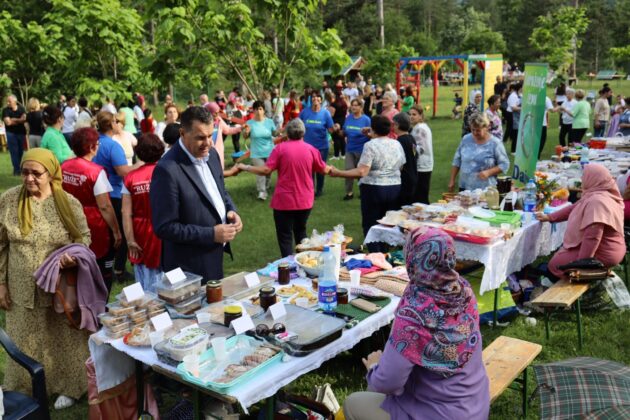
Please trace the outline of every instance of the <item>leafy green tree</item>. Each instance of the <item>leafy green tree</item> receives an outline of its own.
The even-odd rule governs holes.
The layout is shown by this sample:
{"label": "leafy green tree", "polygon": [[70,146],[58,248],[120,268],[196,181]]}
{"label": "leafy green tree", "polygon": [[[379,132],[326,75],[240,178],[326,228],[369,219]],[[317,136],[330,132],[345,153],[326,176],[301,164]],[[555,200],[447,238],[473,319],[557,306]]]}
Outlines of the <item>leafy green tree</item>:
{"label": "leafy green tree", "polygon": [[46,90],[51,86],[51,70],[59,66],[68,56],[68,52],[56,47],[62,34],[57,27],[45,27],[33,21],[23,22],[13,16],[7,11],[2,11],[0,15],[0,62],[0,67],[3,73],[0,77],[0,84],[7,88],[12,88],[17,92],[22,103],[26,103],[29,97],[34,93],[42,97],[47,94]]}
{"label": "leafy green tree", "polygon": [[366,64],[364,68],[363,73],[372,77],[374,82],[381,84],[394,81],[396,74],[396,66],[401,57],[417,56],[418,54],[413,48],[406,45],[400,45],[396,46],[391,46],[384,49],[377,49],[365,52]]}
{"label": "leafy green tree", "polygon": [[141,71],[139,59],[143,52],[142,44],[143,34],[142,20],[136,10],[122,5],[119,0],[101,0],[97,2],[86,0],[51,0],[52,8],[45,16],[45,25],[50,28],[59,28],[59,32],[64,35],[57,40],[55,48],[65,51],[67,55],[64,65],[59,67],[56,76],[62,89],[86,96],[93,100],[101,99],[106,96],[119,99],[131,96],[130,86],[145,88],[152,86],[150,75]]}
{"label": "leafy green tree", "polygon": [[561,74],[565,74],[569,68],[573,59],[573,48],[579,48],[582,42],[580,36],[585,33],[589,23],[585,7],[580,7],[576,8],[567,6],[562,6],[552,13],[537,17],[537,24],[530,37],[530,41],[537,49],[540,53],[542,58]]}

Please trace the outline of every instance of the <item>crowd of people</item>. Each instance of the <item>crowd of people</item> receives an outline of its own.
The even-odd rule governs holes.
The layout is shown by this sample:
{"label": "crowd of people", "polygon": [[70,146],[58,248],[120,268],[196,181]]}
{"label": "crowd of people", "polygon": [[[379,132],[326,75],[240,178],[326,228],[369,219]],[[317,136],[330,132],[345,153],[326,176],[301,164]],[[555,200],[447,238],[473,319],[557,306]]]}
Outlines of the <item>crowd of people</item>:
{"label": "crowd of people", "polygon": [[[0,195],[0,307],[7,310],[7,330],[20,347],[45,364],[50,393],[59,395],[56,408],[68,407],[86,390],[80,377],[87,352],[86,331],[67,329],[60,318],[51,314],[50,299],[29,279],[59,249],[75,243],[89,249],[103,287],[92,290],[89,300],[106,303],[114,280],[136,279],[146,291],[153,291],[163,272],[179,267],[209,280],[223,278],[223,253],[231,253],[230,242],[242,231],[243,223],[223,179],[244,172],[254,173],[258,200],[270,200],[281,257],[289,256],[306,235],[308,218],[323,190],[326,176],[345,179],[344,201],[355,199],[354,180],[358,178],[363,234],[389,211],[414,202],[429,203],[430,183],[434,165],[432,133],[412,85],[398,92],[389,84],[382,87],[360,77],[355,81],[289,92],[285,100],[277,89],[261,93],[259,100],[235,87],[228,95],[218,90],[212,102],[206,93],[182,111],[167,94],[163,105],[164,121],[156,122],[142,95],[134,93],[132,101],[116,104],[108,97],[99,107],[90,107],[85,97],[61,96],[57,104],[44,104],[32,97],[26,109],[10,94],[2,113],[14,174],[22,177],[22,184]],[[375,403],[390,414],[411,409],[424,398],[427,410],[474,418],[487,418],[487,395],[471,391],[456,398],[470,400],[465,411],[429,395],[415,395],[413,383],[438,384],[432,393],[456,395],[460,381],[468,382],[472,389],[487,390],[487,378],[479,373],[481,345],[475,301],[469,285],[453,271],[454,253],[451,239],[433,230],[415,233],[408,243],[407,265],[412,283],[403,297],[404,307],[415,308],[419,292],[448,309],[443,328],[466,330],[466,346],[456,345],[456,354],[429,361],[416,357],[431,344],[431,336],[405,337],[407,327],[422,320],[396,319],[390,342],[383,352],[366,358],[370,394],[351,396],[346,410],[348,418],[368,418]],[[483,113],[481,91],[474,91],[463,113],[462,138],[452,161],[448,189],[470,190],[494,185],[499,174],[507,172],[510,162],[503,142],[512,139],[511,150],[516,151],[522,84],[507,85],[499,79]],[[588,236],[570,239],[565,253],[558,253],[551,264],[552,273],[565,260],[592,253],[606,261],[618,261],[616,241],[623,241],[617,211],[623,200],[610,185],[611,180],[594,165],[584,175],[585,201],[555,216],[540,216],[540,221],[574,220]],[[597,135],[630,134],[630,108],[621,96],[611,105],[612,90],[604,85],[592,113],[583,91],[560,86],[553,101],[547,98],[544,129],[545,138],[549,112],[560,112],[560,144],[580,142],[592,120]],[[27,388],[27,382],[10,363],[4,381],[13,389]],[[81,265],[81,255],[64,253],[58,256],[62,271]],[[23,329],[24,325],[50,332],[43,347]],[[229,135],[234,145],[234,154],[226,160],[224,140]],[[330,160],[344,159],[343,170],[328,164],[331,142],[333,150]],[[426,242],[435,243],[440,253],[426,256]],[[608,248],[599,246],[602,237],[612,238]],[[277,181],[271,193],[271,173],[277,171]],[[134,274],[126,273],[127,260],[133,264]],[[391,372],[406,372],[392,379]],[[232,159],[240,163],[225,167]]]}

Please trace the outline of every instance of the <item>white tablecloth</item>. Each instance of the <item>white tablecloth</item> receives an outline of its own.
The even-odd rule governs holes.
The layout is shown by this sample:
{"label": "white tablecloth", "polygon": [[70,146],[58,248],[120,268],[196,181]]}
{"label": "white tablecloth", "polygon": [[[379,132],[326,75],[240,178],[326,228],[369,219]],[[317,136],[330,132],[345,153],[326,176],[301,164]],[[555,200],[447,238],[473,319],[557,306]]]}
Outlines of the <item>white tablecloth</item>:
{"label": "white tablecloth", "polygon": [[[321,364],[337,355],[354,347],[359,341],[372,335],[375,331],[388,324],[393,320],[395,309],[400,299],[394,296],[389,305],[369,317],[351,329],[345,329],[341,337],[328,345],[304,357],[286,357],[287,361],[283,361],[281,366],[265,371],[264,375],[257,376],[231,389],[229,394],[238,400],[246,414],[247,408],[257,402],[274,395],[279,389],[305,374],[318,368]],[[155,352],[151,349],[127,346],[119,339],[109,342],[112,347],[136,360],[140,361],[149,366],[157,365],[174,372],[174,368],[159,361]],[[95,359],[95,364],[106,363],[110,371],[118,369],[118,365],[110,365],[107,359]],[[310,285],[310,281],[303,279],[293,280],[294,284]],[[340,283],[340,287],[344,287],[344,283]],[[349,288],[349,283],[345,287]]]}
{"label": "white tablecloth", "polygon": [[[489,245],[481,245],[455,240],[456,257],[461,260],[473,260],[482,263],[485,267],[481,283],[480,294],[496,289],[505,281],[508,275],[521,269],[525,266],[535,261],[537,257],[549,255],[561,245],[567,226],[567,222],[555,223],[542,223],[534,221],[516,231],[513,237],[507,241],[501,240]],[[385,242],[392,246],[399,246],[404,245],[406,239],[402,232],[396,227],[388,227],[381,225],[376,225],[371,227],[365,239],[364,243]]]}

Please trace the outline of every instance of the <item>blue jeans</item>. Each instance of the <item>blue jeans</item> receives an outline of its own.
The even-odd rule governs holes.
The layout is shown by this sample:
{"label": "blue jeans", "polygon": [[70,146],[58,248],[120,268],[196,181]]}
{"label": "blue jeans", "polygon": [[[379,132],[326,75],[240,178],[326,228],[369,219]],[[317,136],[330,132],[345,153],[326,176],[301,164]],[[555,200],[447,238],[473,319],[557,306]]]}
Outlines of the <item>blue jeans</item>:
{"label": "blue jeans", "polygon": [[149,292],[156,293],[156,285],[162,281],[163,272],[158,268],[149,268],[142,264],[135,264],[134,266],[135,280],[141,284],[145,292]]}
{"label": "blue jeans", "polygon": [[72,148],[72,144],[71,140],[73,133],[74,132],[65,132],[67,133],[62,133],[65,138],[67,143],[68,143],[69,147]]}
{"label": "blue jeans", "polygon": [[[323,191],[325,176],[324,174],[316,173],[315,176],[316,183],[315,192],[317,194],[321,194]],[[324,148],[326,149],[318,149],[321,155],[322,160],[323,160],[326,164],[328,155],[329,149],[330,148]]]}
{"label": "blue jeans", "polygon": [[24,152],[24,148],[25,134],[18,134],[7,131],[6,133],[7,137],[7,143],[10,154],[13,167],[13,175],[20,175],[20,169],[22,156]]}
{"label": "blue jeans", "polygon": [[599,121],[600,127],[598,128],[594,128],[594,133],[593,137],[606,137],[607,128],[608,124],[608,121]]}

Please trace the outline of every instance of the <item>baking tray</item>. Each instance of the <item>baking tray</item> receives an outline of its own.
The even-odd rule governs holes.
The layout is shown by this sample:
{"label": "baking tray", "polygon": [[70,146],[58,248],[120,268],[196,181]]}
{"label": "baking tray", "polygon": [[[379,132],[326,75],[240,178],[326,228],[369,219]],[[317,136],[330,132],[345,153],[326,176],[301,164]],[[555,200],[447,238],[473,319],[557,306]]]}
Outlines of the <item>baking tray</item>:
{"label": "baking tray", "polygon": [[252,294],[257,293],[260,288],[268,285],[272,286],[275,282],[274,278],[259,275],[260,284],[250,289],[245,281],[245,275],[250,274],[246,272],[240,272],[222,279],[221,281],[223,298],[225,299],[230,298],[239,300]]}
{"label": "baking tray", "polygon": [[[242,375],[227,383],[221,383],[205,380],[194,376],[185,370],[183,362],[177,365],[177,370],[180,375],[187,380],[203,387],[207,387],[221,393],[226,393],[231,388],[241,383],[255,375],[259,374],[276,364],[281,362],[284,353],[281,351],[264,362],[254,367]],[[218,364],[214,359],[214,349],[211,347],[200,355],[200,373],[209,370]],[[251,345],[257,347],[265,342],[246,336],[236,336],[227,340],[226,345],[228,351],[234,347],[241,340],[245,340]]]}
{"label": "baking tray", "polygon": [[289,342],[284,342],[277,340],[272,336],[265,337],[272,343],[279,346],[287,353],[294,356],[305,356],[314,351],[323,347],[341,336],[346,324],[344,320],[331,316],[294,305],[285,305],[287,315],[274,321],[269,311],[254,319],[254,324],[265,324],[270,327],[277,323],[281,323],[285,325],[287,331],[298,335]]}

